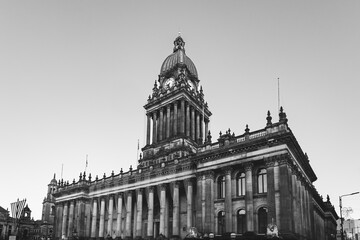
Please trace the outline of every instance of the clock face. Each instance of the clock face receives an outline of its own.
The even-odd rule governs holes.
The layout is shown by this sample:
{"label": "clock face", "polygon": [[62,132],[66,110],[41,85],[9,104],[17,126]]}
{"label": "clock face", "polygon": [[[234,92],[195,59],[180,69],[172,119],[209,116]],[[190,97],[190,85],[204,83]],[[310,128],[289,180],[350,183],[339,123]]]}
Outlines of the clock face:
{"label": "clock face", "polygon": [[166,80],[164,84],[164,88],[166,89],[170,88],[174,86],[175,80],[172,78],[170,78]]}

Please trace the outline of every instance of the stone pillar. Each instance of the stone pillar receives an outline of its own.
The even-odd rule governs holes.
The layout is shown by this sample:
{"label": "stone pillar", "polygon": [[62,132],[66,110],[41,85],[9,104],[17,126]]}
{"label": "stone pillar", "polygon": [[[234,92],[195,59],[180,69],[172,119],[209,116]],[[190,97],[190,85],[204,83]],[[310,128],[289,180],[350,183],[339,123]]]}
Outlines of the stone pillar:
{"label": "stone pillar", "polygon": [[275,162],[274,163],[274,187],[275,199],[274,197],[275,203],[275,215],[276,217],[277,218],[273,219],[277,221],[275,222],[279,230],[280,228],[281,230],[280,213],[280,181],[285,179],[280,179],[279,166],[278,161],[277,161]]}
{"label": "stone pillar", "polygon": [[122,219],[123,200],[123,193],[120,193],[118,196],[117,212],[117,216],[116,231],[116,235],[117,237],[121,237],[121,233]]}
{"label": "stone pillar", "polygon": [[112,232],[113,224],[113,212],[114,200],[114,196],[112,193],[109,197],[108,215],[108,220],[107,231],[107,235],[113,236],[113,230]]}
{"label": "stone pillar", "polygon": [[214,200],[213,202],[214,197],[213,194],[214,194],[213,190],[214,174],[212,171],[208,171],[205,175],[205,185],[204,183],[205,189],[205,210],[204,215],[205,213],[204,233],[208,233],[213,232],[214,228]]}
{"label": "stone pillar", "polygon": [[253,164],[251,163],[247,163],[245,166],[245,171],[246,191],[245,199],[246,211],[246,215],[247,231],[254,231],[254,215],[253,196],[253,179],[252,172]]}
{"label": "stone pillar", "polygon": [[293,167],[292,169],[292,210],[293,208],[292,217],[292,222],[293,228],[295,233],[298,233],[298,226],[297,222],[299,218],[298,215],[297,195],[296,186],[296,171]]}
{"label": "stone pillar", "polygon": [[196,137],[195,142],[197,142],[198,143],[200,139],[200,124],[201,126],[200,121],[200,113],[198,112],[196,112],[196,134],[195,139]]}
{"label": "stone pillar", "polygon": [[209,121],[205,119],[205,132],[203,134],[203,141],[207,141],[207,135],[209,130],[208,129]]}
{"label": "stone pillar", "polygon": [[100,201],[100,216],[99,233],[99,238],[103,238],[104,236],[104,232],[105,216],[105,199],[103,196]]}
{"label": "stone pillar", "polygon": [[185,179],[185,186],[187,197],[187,225],[186,223],[187,228],[192,227],[193,225],[193,184],[192,179]]}
{"label": "stone pillar", "polygon": [[85,235],[85,205],[84,200],[80,199],[78,199],[77,202],[77,209],[76,228],[78,235],[78,237],[84,237]]}
{"label": "stone pillar", "polygon": [[61,204],[56,204],[56,227],[55,232],[56,230],[55,234],[56,233],[55,237],[58,237],[56,238],[61,239],[62,230],[63,214],[63,205]]}
{"label": "stone pillar", "polygon": [[195,110],[193,106],[191,109],[191,139],[195,141]]}
{"label": "stone pillar", "polygon": [[87,200],[85,203],[85,217],[84,221],[86,222],[85,232],[85,236],[86,238],[90,238],[91,234],[91,218],[92,218],[91,214],[91,210],[92,206],[90,205],[93,203]]}
{"label": "stone pillar", "polygon": [[189,137],[190,137],[190,106],[189,102],[186,106],[186,136]]}
{"label": "stone pillar", "polygon": [[203,200],[202,191],[203,176],[200,172],[200,174],[197,174],[196,185],[197,183],[196,194],[196,219],[195,226],[199,232],[203,232],[203,223],[202,218],[203,220],[202,211]]}
{"label": "stone pillar", "polygon": [[141,238],[142,236],[142,222],[143,204],[143,189],[138,189],[136,190],[137,196],[137,207],[136,224],[136,232],[135,237],[137,238]]}
{"label": "stone pillar", "polygon": [[149,145],[150,145],[151,128],[151,119],[150,114],[147,114],[147,133],[146,144]]}
{"label": "stone pillar", "polygon": [[267,193],[268,213],[268,217],[267,222],[270,223],[271,223],[273,219],[275,223],[276,222],[276,218],[275,199],[275,195],[274,176],[274,161],[272,160],[271,160],[266,161],[267,170],[266,168],[267,174]]}
{"label": "stone pillar", "polygon": [[172,235],[175,237],[180,237],[180,214],[179,189],[179,182],[175,181],[177,182],[174,182],[173,191],[173,218]]}
{"label": "stone pillar", "polygon": [[183,98],[181,101],[181,108],[180,112],[181,110],[180,125],[180,134],[183,135],[185,134],[185,101]]}
{"label": "stone pillar", "polygon": [[70,203],[69,215],[68,228],[68,237],[72,237],[73,235],[73,230],[74,222],[73,224],[74,216],[74,200],[71,200]]}
{"label": "stone pillar", "polygon": [[153,136],[152,136],[153,138],[152,144],[153,142],[153,144],[157,142],[157,115],[155,111],[151,114],[153,114],[153,129],[152,133],[153,131]]}
{"label": "stone pillar", "polygon": [[163,134],[164,126],[164,117],[163,113],[164,109],[163,108],[159,108],[161,109],[158,111],[160,111],[159,124],[159,141],[163,140],[164,134],[163,136],[164,132]]}
{"label": "stone pillar", "polygon": [[173,136],[176,136],[177,135],[178,117],[177,103],[175,100],[174,105],[174,122],[173,129],[174,127],[173,133],[174,131]]}
{"label": "stone pillar", "polygon": [[96,230],[97,214],[97,200],[95,197],[93,200],[92,220],[91,231],[91,238],[95,238],[96,236]]}
{"label": "stone pillar", "polygon": [[166,199],[166,184],[162,184],[161,186],[160,184],[160,221],[159,234],[167,235],[165,233],[165,221]]}
{"label": "stone pillar", "polygon": [[231,168],[226,168],[225,171],[225,213],[226,232],[232,232],[232,225],[233,227],[232,218],[232,204],[231,185]]}
{"label": "stone pillar", "polygon": [[62,223],[61,238],[64,236],[65,237],[67,236],[66,232],[67,234],[67,224],[68,208],[68,203],[66,202],[65,204],[64,202],[63,215]]}
{"label": "stone pillar", "polygon": [[167,106],[167,117],[166,126],[167,124],[166,129],[166,137],[169,138],[170,136],[170,121],[171,123],[170,119],[170,115],[171,109],[170,110],[171,105],[169,103]]}
{"label": "stone pillar", "polygon": [[132,212],[132,191],[128,191],[127,194],[126,214],[126,218],[125,233],[125,238],[127,239],[131,239],[132,237],[131,230]]}
{"label": "stone pillar", "polygon": [[291,192],[291,186],[289,182],[289,176],[288,163],[287,159],[284,159],[279,161],[279,174],[280,178],[279,182],[280,188],[280,205],[281,219],[277,219],[277,222],[281,223],[280,224],[279,230],[280,230],[285,233],[288,232],[288,233],[292,231],[291,220],[292,211],[290,190]]}
{"label": "stone pillar", "polygon": [[154,222],[154,218],[153,220],[154,214],[154,186],[153,188],[152,186],[148,188],[148,218],[147,233],[147,237],[151,239],[152,238],[154,237],[154,227],[153,229]]}

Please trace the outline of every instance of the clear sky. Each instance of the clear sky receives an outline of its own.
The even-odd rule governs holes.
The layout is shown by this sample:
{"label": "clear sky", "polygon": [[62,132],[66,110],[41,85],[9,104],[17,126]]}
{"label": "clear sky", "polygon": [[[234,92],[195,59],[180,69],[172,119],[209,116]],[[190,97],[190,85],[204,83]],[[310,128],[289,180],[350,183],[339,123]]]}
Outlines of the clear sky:
{"label": "clear sky", "polygon": [[[271,110],[274,121],[278,120],[277,111],[278,101],[277,78],[280,77],[280,101],[288,116],[289,125],[310,161],[318,179],[314,184],[325,200],[328,193],[338,212],[340,195],[360,191],[360,159],[358,154],[360,130],[360,13],[360,1],[123,1],[0,1],[0,206],[10,209],[10,203],[26,197],[34,219],[41,219],[42,200],[46,196],[47,186],[55,173],[58,180],[62,176],[66,180],[78,179],[79,173],[85,170],[86,154],[89,162],[87,170],[94,176],[119,172],[137,164],[137,141],[144,145],[145,122],[144,107],[165,58],[172,53],[173,41],[180,31],[185,43],[186,52],[196,65],[205,97],[213,114],[210,125],[214,141],[220,131],[225,132],[229,127],[237,135],[242,134],[247,123],[252,131],[266,126],[266,111]],[[360,194],[343,198],[343,206],[353,208],[352,218],[360,218]]]}

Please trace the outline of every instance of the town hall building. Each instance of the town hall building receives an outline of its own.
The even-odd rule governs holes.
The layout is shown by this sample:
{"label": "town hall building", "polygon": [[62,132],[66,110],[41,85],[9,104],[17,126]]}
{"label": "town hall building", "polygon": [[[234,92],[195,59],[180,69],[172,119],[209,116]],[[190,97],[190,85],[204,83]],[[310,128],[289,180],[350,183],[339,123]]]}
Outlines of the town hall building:
{"label": "town hall building", "polygon": [[131,168],[127,171],[113,172],[109,176],[95,177],[85,172],[80,174],[78,181],[69,182],[64,180],[52,181],[50,187],[54,200],[46,210],[55,212],[54,223],[54,239],[91,238],[153,239],[161,235],[170,239],[183,239],[191,227],[195,227],[201,234],[222,235],[226,233],[235,233],[238,237],[247,232],[253,232],[259,235],[267,235],[269,225],[276,226],[282,239],[326,240],[336,236],[336,221],[338,217],[329,198],[324,201],[315,188],[313,184],[317,177],[311,166],[308,158],[301,148],[289,126],[287,116],[283,108],[279,110],[278,119],[274,120],[270,113],[264,114],[264,128],[252,131],[246,126],[243,134],[235,135],[230,129],[215,138],[209,130],[211,112],[199,83],[198,73],[194,63],[185,52],[185,42],[179,35],[174,42],[173,52],[162,63],[159,76],[145,105],[147,121],[146,136],[146,144],[142,149],[142,155],[136,168]]}

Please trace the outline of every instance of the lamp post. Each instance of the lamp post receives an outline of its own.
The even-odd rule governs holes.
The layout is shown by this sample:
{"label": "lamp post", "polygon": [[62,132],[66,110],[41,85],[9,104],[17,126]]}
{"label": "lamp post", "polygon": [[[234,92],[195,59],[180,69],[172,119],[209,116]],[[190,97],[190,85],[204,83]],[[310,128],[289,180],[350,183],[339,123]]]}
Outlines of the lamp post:
{"label": "lamp post", "polygon": [[341,230],[340,229],[341,233],[340,231],[341,235],[341,240],[344,240],[343,227],[342,209],[342,197],[348,196],[352,195],[359,194],[360,192],[356,192],[352,193],[339,196],[339,200],[340,212],[340,220],[341,220],[340,224]]}

